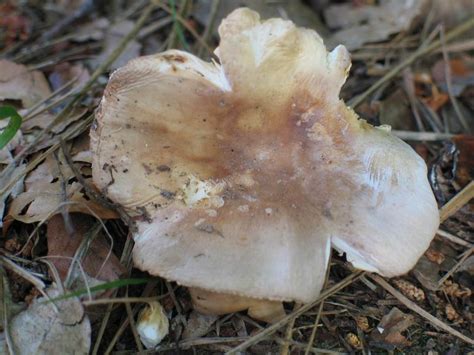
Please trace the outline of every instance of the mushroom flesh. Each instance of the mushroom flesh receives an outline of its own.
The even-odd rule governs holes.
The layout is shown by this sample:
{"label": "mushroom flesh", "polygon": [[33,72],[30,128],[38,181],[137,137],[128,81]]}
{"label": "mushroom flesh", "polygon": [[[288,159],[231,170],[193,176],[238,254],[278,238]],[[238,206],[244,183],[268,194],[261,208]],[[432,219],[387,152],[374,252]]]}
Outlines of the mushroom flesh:
{"label": "mushroom flesh", "polygon": [[[256,12],[243,8],[231,13],[219,27],[220,43],[215,52],[220,62],[205,62],[191,54],[176,50],[138,58],[113,73],[105,91],[91,135],[92,139],[94,183],[113,201],[135,216],[137,226],[133,256],[135,265],[148,272],[213,295],[241,296],[250,301],[236,308],[247,309],[257,300],[282,301],[309,302],[317,297],[322,287],[332,245],[347,255],[347,259],[356,267],[390,277],[408,272],[428,247],[439,224],[437,205],[426,176],[426,165],[410,146],[392,135],[387,127],[374,127],[358,117],[338,96],[349,71],[350,55],[342,45],[328,53],[320,36],[313,30],[296,27],[292,22],[279,19],[261,20]],[[223,306],[221,312],[240,310]],[[209,312],[219,313],[216,307]]]}

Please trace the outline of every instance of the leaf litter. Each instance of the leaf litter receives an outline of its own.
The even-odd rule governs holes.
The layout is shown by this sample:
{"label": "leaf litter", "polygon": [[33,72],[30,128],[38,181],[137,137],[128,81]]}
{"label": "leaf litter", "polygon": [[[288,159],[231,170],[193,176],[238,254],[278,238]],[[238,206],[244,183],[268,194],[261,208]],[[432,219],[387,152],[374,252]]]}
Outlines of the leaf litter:
{"label": "leaf litter", "polygon": [[[19,353],[135,353],[141,346],[134,337],[137,315],[151,297],[162,301],[171,325],[170,333],[157,348],[175,351],[181,347],[211,352],[247,350],[251,352],[286,351],[343,353],[356,350],[368,352],[398,349],[408,352],[419,352],[426,349],[460,354],[469,351],[469,342],[461,336],[473,336],[471,299],[473,284],[474,206],[465,187],[473,180],[472,130],[466,130],[459,118],[460,111],[471,127],[474,107],[473,63],[468,51],[474,48],[468,32],[453,36],[455,43],[441,43],[438,26],[443,20],[449,31],[468,19],[470,1],[460,1],[448,7],[441,1],[325,1],[249,3],[266,17],[284,17],[318,30],[329,45],[343,43],[353,49],[353,69],[341,95],[347,100],[369,92],[364,101],[355,108],[374,124],[390,124],[398,136],[410,136],[409,142],[429,165],[429,178],[441,207],[455,198],[466,202],[453,206],[437,237],[412,272],[393,284],[354,274],[342,256],[333,255],[328,287],[330,291],[319,315],[317,302],[297,312],[285,305],[290,316],[275,325],[258,324],[242,314],[213,317],[200,315],[189,308],[189,294],[183,288],[156,278],[146,286],[131,283],[115,291],[85,292],[77,297],[49,303],[32,284],[42,279],[51,297],[142,274],[131,265],[130,251],[132,244],[127,227],[118,217],[123,215],[112,205],[95,197],[102,192],[88,190],[82,184],[92,188],[87,123],[97,106],[109,73],[133,57],[159,50],[169,44],[204,54],[203,38],[211,49],[217,42],[214,26],[238,3],[200,0],[165,2],[153,6],[140,2],[117,9],[66,0],[45,6],[29,2],[23,10],[14,4],[1,5],[0,34],[0,105],[13,105],[25,118],[20,130],[0,153],[0,175],[3,243],[2,254],[22,270],[19,278],[9,269],[2,273],[2,304],[9,304],[12,311],[3,316],[3,346],[14,346]],[[394,76],[389,73],[411,53],[438,40],[440,45],[409,64],[410,76],[399,70]],[[180,15],[183,34],[177,36],[171,9],[173,3]],[[50,29],[51,42],[39,33],[38,28]],[[28,291],[10,295],[8,284]],[[290,319],[294,320],[293,331],[286,335],[285,328]],[[101,298],[107,303],[85,307],[83,302],[95,302]],[[308,344],[315,320],[317,328],[313,344]],[[138,28],[146,5],[152,10]],[[54,27],[63,18],[72,25]],[[65,141],[69,162],[61,146]],[[108,301],[114,298],[124,303],[114,304]]]}

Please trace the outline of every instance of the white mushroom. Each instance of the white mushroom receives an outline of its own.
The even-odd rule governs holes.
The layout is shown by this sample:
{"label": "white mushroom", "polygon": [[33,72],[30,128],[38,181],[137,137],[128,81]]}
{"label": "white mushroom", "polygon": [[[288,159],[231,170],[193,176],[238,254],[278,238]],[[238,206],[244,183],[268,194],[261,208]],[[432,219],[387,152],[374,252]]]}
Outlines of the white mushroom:
{"label": "white mushroom", "polygon": [[408,272],[427,248],[439,224],[437,205],[427,180],[425,163],[409,146],[384,129],[371,126],[357,116],[338,96],[349,70],[351,57],[342,45],[328,53],[319,35],[315,31],[295,27],[292,22],[279,19],[260,21],[258,14],[246,8],[233,11],[219,26],[220,44],[216,51],[221,64],[204,62],[191,54],[174,50],[134,60],[113,74],[107,87],[98,113],[96,129],[92,129],[93,181],[114,201],[136,216],[134,262],[137,267],[181,284],[207,291],[264,300],[309,302],[317,297],[322,286],[332,243],[357,267],[387,276],[399,275]]}

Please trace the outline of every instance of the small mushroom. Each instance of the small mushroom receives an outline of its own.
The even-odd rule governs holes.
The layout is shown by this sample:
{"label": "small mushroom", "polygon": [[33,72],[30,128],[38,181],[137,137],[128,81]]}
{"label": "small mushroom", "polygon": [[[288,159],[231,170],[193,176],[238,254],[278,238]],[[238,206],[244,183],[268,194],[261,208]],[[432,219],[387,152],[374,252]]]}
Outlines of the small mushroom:
{"label": "small mushroom", "polygon": [[[341,45],[328,53],[320,36],[312,30],[295,27],[292,22],[279,19],[260,20],[256,12],[243,8],[231,13],[219,26],[220,44],[216,51],[220,63],[209,63],[185,52],[174,50],[133,60],[112,74],[97,114],[97,122],[91,132],[94,182],[110,199],[125,208],[136,220],[134,264],[143,270],[193,288],[192,294],[205,292],[205,297],[193,297],[199,309],[215,313],[251,308],[259,300],[268,300],[270,310],[276,301],[309,302],[317,297],[322,287],[331,245],[345,253],[354,266],[390,277],[408,272],[427,248],[439,224],[437,205],[427,180],[425,163],[407,144],[392,135],[387,127],[374,127],[360,118],[337,97],[350,69],[350,53]],[[228,307],[232,302],[240,307]]]}

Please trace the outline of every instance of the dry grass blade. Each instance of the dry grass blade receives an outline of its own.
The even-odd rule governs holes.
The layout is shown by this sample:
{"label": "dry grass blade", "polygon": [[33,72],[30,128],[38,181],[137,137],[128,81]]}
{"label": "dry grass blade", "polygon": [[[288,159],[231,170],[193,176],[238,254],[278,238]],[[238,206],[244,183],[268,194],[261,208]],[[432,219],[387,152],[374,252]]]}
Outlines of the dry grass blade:
{"label": "dry grass blade", "polygon": [[[153,3],[147,6],[133,28],[122,40],[117,47],[111,54],[95,71],[91,76],[89,80],[80,91],[66,106],[50,124],[38,134],[34,138],[29,144],[22,149],[2,172],[0,176],[3,176],[10,173],[15,167],[30,151],[53,127],[67,118],[74,106],[78,103],[94,84],[102,74],[118,57],[125,49],[129,42],[134,39],[149,17],[154,9],[157,7]],[[4,195],[7,190],[4,186],[0,190],[0,195]]]}
{"label": "dry grass blade", "polygon": [[46,287],[45,283],[40,279],[32,274],[27,270],[11,261],[11,260],[1,255],[0,259],[0,263],[6,268],[14,272],[23,278],[28,281],[33,285],[43,294],[47,296],[44,292],[44,290]]}
{"label": "dry grass blade", "polygon": [[320,306],[319,306],[317,314],[313,327],[306,349],[304,354],[307,355],[311,352],[310,351],[312,348],[316,334],[317,329],[321,316],[324,305],[324,302],[321,302]]}
{"label": "dry grass blade", "polygon": [[474,245],[454,235],[443,230],[439,229],[436,234],[452,242],[463,246],[468,248],[472,248]]}
{"label": "dry grass blade", "polygon": [[441,132],[424,132],[406,131],[402,131],[392,130],[392,133],[397,136],[397,137],[406,141],[440,141],[454,137],[454,134]]}
{"label": "dry grass blade", "polygon": [[[294,318],[289,321],[286,331],[285,338],[280,350],[280,355],[289,355],[290,353],[290,344],[292,339],[293,331],[293,330],[295,323],[296,318]],[[297,305],[295,305],[295,310],[300,307]]]}
{"label": "dry grass blade", "polygon": [[[376,91],[386,83],[399,74],[404,69],[421,57],[441,47],[442,43],[438,40],[427,46],[422,46],[406,59],[393,68],[363,93],[349,101],[349,105],[355,108],[359,105],[370,95]],[[474,16],[469,19],[449,32],[444,39],[446,43],[474,27]]]}
{"label": "dry grass blade", "polygon": [[466,261],[469,257],[471,255],[474,253],[474,247],[471,247],[470,249],[466,251],[460,260],[438,281],[438,288],[440,288],[447,279]]}
{"label": "dry grass blade", "polygon": [[[176,13],[176,15],[175,13],[176,18],[183,27],[192,34],[193,37],[200,43],[202,47],[207,49],[207,50],[211,55],[213,54],[213,50],[209,46],[205,40],[195,31],[183,17]],[[164,10],[169,14],[171,15],[173,14],[173,10],[171,8],[159,1],[155,1],[156,5],[160,7]]]}
{"label": "dry grass blade", "polygon": [[440,221],[441,223],[453,215],[474,197],[474,181],[472,181],[466,186],[440,209]]}
{"label": "dry grass blade", "polygon": [[458,331],[447,325],[423,309],[415,303],[411,301],[401,293],[394,288],[386,281],[381,277],[377,275],[372,274],[368,276],[378,284],[391,294],[399,301],[403,304],[408,308],[422,317],[428,321],[433,325],[445,331],[469,344],[474,345],[474,340],[466,336]]}
{"label": "dry grass blade", "polygon": [[358,271],[353,273],[332,287],[322,292],[316,300],[303,306],[297,310],[294,311],[279,321],[271,325],[258,333],[230,351],[225,354],[236,354],[246,349],[250,346],[257,343],[273,333],[290,321],[294,318],[296,318],[317,305],[323,300],[351,284],[360,278],[360,277],[366,273],[362,271]]}

